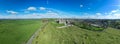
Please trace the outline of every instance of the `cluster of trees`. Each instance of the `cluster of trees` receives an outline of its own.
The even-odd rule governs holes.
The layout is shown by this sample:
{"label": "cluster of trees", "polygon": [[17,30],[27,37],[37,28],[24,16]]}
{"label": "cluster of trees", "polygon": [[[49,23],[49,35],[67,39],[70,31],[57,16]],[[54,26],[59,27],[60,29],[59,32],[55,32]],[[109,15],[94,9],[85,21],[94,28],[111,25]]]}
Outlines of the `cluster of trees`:
{"label": "cluster of trees", "polygon": [[[101,31],[109,27],[116,28],[116,29],[120,29],[120,20],[117,19],[67,19],[67,20],[70,20],[70,24],[78,26],[79,27],[84,29],[88,29],[88,30]],[[65,19],[66,20],[66,19]]]}
{"label": "cluster of trees", "polygon": [[[81,28],[82,28],[90,30],[100,31],[106,29],[104,28],[110,27],[118,29],[120,29],[120,20],[117,20],[113,19],[115,20],[105,19],[81,19],[83,20],[79,19],[81,20],[77,19],[76,21],[75,19],[73,25],[75,25]],[[90,24],[95,24],[93,25]],[[95,26],[96,25],[98,26]]]}
{"label": "cluster of trees", "polygon": [[83,22],[74,22],[73,25],[77,26],[84,29],[96,31],[100,31],[104,30],[104,28],[100,26],[94,26],[89,23]]}
{"label": "cluster of trees", "polygon": [[112,21],[108,21],[108,26],[113,28],[120,29],[120,20],[110,20]]}

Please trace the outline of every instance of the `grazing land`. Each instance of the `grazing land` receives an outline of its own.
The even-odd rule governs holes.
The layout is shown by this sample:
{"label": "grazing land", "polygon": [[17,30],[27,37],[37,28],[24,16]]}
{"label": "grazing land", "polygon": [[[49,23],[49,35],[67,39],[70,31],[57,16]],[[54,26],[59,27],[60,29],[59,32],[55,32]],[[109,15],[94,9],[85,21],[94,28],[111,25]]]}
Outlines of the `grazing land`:
{"label": "grazing land", "polygon": [[49,22],[47,26],[43,29],[33,41],[33,44],[119,44],[120,42],[119,43],[120,39],[120,30],[112,28],[109,27],[105,29],[102,31],[93,31],[81,28],[80,28],[77,26],[71,26],[63,28],[58,28],[56,27],[62,26],[62,25],[55,22]]}
{"label": "grazing land", "polygon": [[[67,26],[67,25],[65,26],[64,24],[60,24],[55,21],[57,19],[43,19],[45,20],[39,19],[35,19],[29,20],[31,19],[22,20],[18,19],[20,20],[0,20],[0,44],[26,44],[27,42],[35,32],[39,29],[41,29],[39,33],[37,33],[37,34],[33,39],[31,43],[34,44],[119,44],[120,42],[119,43],[120,39],[120,31],[118,27],[119,27],[118,22],[118,21],[111,24],[111,21],[107,22],[109,24],[108,26],[104,26],[106,23],[105,21],[105,24],[104,23],[102,20],[103,24],[104,25],[102,25],[96,24],[96,23],[100,23],[101,24],[101,22],[101,21],[94,23],[90,23],[95,21],[88,22],[84,21],[82,21],[86,23],[81,24],[80,21],[81,23],[80,19],[79,22],[73,22],[75,23],[72,23],[76,25]],[[93,25],[90,24],[95,24],[101,26],[102,27],[96,27]],[[113,24],[118,24],[116,25],[117,27],[118,28],[110,26]],[[98,28],[103,28],[103,30],[101,30]],[[96,29],[98,30],[90,30],[92,29]],[[47,24],[45,23],[46,21],[47,23]],[[44,27],[42,26],[45,25]],[[80,26],[83,25],[85,26]],[[73,21],[75,21],[74,19]],[[92,27],[89,27],[90,26]],[[59,28],[60,27],[62,28]],[[94,27],[96,28],[93,28]]]}
{"label": "grazing land", "polygon": [[25,44],[36,30],[39,28],[40,28],[41,24],[42,26],[41,20],[0,20],[0,44]]}

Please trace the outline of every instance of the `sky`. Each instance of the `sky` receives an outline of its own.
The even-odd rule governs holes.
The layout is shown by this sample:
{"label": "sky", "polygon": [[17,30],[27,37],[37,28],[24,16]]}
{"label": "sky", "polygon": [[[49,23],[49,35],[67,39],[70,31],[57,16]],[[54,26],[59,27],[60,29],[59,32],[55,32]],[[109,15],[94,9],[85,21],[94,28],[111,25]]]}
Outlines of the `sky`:
{"label": "sky", "polygon": [[101,19],[120,19],[120,0],[0,0],[0,19],[7,19],[12,18],[10,19],[14,18],[12,19],[24,18],[22,19],[27,18],[86,18]]}

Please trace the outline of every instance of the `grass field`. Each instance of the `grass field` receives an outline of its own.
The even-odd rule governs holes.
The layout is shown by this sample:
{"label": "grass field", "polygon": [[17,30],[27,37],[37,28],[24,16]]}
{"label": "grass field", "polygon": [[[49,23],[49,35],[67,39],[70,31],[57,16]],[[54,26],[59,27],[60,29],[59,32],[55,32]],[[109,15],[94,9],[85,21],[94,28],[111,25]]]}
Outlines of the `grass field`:
{"label": "grass field", "polygon": [[39,28],[40,28],[41,24],[42,25],[40,20],[0,20],[0,44],[25,44],[34,32]]}
{"label": "grass field", "polygon": [[106,29],[103,31],[92,31],[84,29],[79,28],[76,26],[72,26],[64,28],[55,28],[57,27],[61,26],[60,25],[54,22],[49,22],[47,26],[41,31],[35,39],[34,38],[33,44],[120,44],[119,40],[120,42],[120,30],[111,28]]}
{"label": "grass field", "polygon": [[[57,23],[53,20],[49,20],[48,24],[44,27],[34,39],[32,43],[33,44],[119,44],[120,42],[119,43],[120,39],[120,31],[119,29],[109,28],[106,29],[102,31],[93,31],[80,28],[76,26],[71,26],[63,28],[57,28],[63,26],[63,24],[59,24]],[[44,23],[41,22],[41,20],[0,20],[0,44],[25,44],[30,38],[35,31],[37,31],[37,29],[39,29]]]}

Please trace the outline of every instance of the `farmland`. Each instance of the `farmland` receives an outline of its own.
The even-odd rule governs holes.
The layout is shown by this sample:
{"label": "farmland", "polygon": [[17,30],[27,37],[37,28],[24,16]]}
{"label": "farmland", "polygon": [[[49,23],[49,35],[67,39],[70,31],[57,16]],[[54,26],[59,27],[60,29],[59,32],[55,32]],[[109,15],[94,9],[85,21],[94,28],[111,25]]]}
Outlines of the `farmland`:
{"label": "farmland", "polygon": [[0,20],[0,44],[25,44],[34,32],[39,28],[40,28],[41,24],[41,21],[39,20]]}

